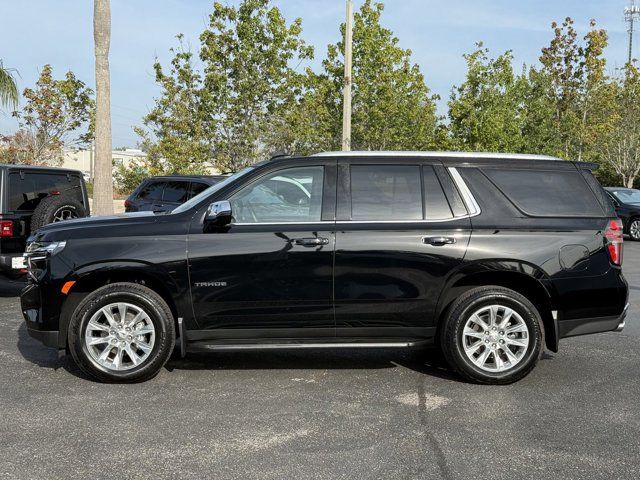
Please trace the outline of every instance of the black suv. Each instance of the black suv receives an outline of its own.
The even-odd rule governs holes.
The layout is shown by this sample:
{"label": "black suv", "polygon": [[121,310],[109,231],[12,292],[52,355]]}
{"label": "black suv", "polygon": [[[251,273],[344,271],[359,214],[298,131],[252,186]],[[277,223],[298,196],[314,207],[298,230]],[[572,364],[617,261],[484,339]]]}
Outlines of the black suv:
{"label": "black suv", "polygon": [[0,271],[5,277],[14,278],[23,277],[26,272],[26,267],[23,256],[27,239],[32,232],[47,224],[73,218],[86,217],[89,213],[89,205],[83,176],[80,171],[49,167],[37,167],[21,165],[0,165]]}
{"label": "black suv", "polygon": [[175,176],[156,176],[144,180],[125,201],[125,212],[145,211],[162,212],[169,212],[181,204],[197,195],[211,186],[225,179],[225,176]]}
{"label": "black suv", "polygon": [[538,156],[459,153],[354,152],[320,154],[303,158],[281,157],[246,168],[189,200],[169,214],[142,213],[75,221],[44,227],[31,237],[27,250],[31,283],[22,293],[22,308],[30,335],[50,346],[68,349],[82,370],[102,381],[134,382],[155,376],[178,344],[180,352],[271,349],[440,346],[451,367],[465,378],[482,383],[510,383],[532,371],[545,347],[557,352],[559,338],[623,329],[629,291],[622,273],[622,230],[608,197],[591,173],[594,165]]}
{"label": "black suv", "polygon": [[607,187],[605,189],[614,205],[615,211],[618,216],[623,222],[623,232],[629,234],[631,239],[636,241],[640,240],[640,190],[620,187]]}

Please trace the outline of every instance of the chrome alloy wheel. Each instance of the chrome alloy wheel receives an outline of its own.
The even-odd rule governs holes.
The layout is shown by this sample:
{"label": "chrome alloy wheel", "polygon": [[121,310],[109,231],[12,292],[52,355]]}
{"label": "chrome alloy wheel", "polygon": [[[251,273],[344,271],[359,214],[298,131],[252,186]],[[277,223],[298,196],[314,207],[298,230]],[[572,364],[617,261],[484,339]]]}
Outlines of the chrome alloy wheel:
{"label": "chrome alloy wheel", "polygon": [[54,214],[52,222],[53,223],[62,221],[79,217],[75,209],[65,206],[63,206],[57,210]]}
{"label": "chrome alloy wheel", "polygon": [[109,304],[101,308],[92,316],[87,325],[84,337],[86,347],[94,364],[109,370],[122,371],[131,369],[145,362],[151,354],[155,341],[155,328],[149,315],[139,307],[129,303],[119,302]]}
{"label": "chrome alloy wheel", "polygon": [[635,240],[639,240],[640,238],[640,220],[638,219],[637,219],[632,221],[631,225],[629,227],[629,232],[631,237]]}
{"label": "chrome alloy wheel", "polygon": [[464,352],[470,361],[480,369],[489,372],[502,372],[513,368],[524,358],[529,346],[529,330],[523,319],[517,312],[510,308],[502,305],[489,305],[481,308],[473,313],[465,323],[462,335]]}

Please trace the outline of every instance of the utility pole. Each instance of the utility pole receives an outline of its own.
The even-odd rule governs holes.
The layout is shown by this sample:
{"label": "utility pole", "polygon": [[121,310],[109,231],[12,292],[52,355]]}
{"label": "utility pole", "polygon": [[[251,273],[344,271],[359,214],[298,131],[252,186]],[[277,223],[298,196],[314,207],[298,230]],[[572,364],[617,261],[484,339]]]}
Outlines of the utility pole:
{"label": "utility pole", "polygon": [[346,0],[346,17],[344,47],[345,48],[344,55],[345,60],[344,64],[345,68],[344,73],[343,117],[342,150],[347,151],[351,150],[351,117],[352,71],[352,35],[353,23],[352,18],[353,4],[352,0]]}
{"label": "utility pole", "polygon": [[628,62],[630,65],[633,59],[632,57],[633,43],[634,24],[636,20],[640,19],[640,6],[635,5],[635,0],[631,0],[631,4],[627,7],[624,8],[625,21],[628,23],[629,43],[628,48]]}

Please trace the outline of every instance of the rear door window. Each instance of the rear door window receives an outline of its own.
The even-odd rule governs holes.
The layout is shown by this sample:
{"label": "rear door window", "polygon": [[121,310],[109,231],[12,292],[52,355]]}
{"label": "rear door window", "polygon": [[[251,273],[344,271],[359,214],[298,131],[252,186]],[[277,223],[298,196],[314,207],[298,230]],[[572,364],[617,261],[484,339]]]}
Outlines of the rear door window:
{"label": "rear door window", "polygon": [[424,206],[425,204],[425,219],[430,220],[445,220],[453,217],[452,211],[441,184],[432,166],[425,165],[423,168]]}
{"label": "rear door window", "polygon": [[166,182],[150,182],[143,187],[138,195],[138,199],[149,201],[158,201],[162,200],[163,189]]}
{"label": "rear door window", "polygon": [[590,217],[603,217],[603,210],[591,189],[581,174],[576,170],[538,170],[485,168],[483,172],[521,211],[530,216],[567,216]]}
{"label": "rear door window", "polygon": [[189,199],[197,195],[211,186],[209,184],[201,182],[191,182],[189,190],[188,197]]}
{"label": "rear door window", "polygon": [[34,210],[42,198],[52,194],[62,194],[71,195],[82,200],[82,192],[80,186],[80,180],[77,175],[62,173],[49,173],[23,172],[22,175],[18,172],[12,172],[9,175],[7,202],[8,201],[8,211],[30,211]]}
{"label": "rear door window", "polygon": [[165,184],[162,198],[163,202],[172,203],[176,203],[180,204],[185,202],[187,200],[187,196],[189,183],[182,181],[169,181]]}
{"label": "rear door window", "polygon": [[420,166],[416,165],[351,165],[351,196],[352,206],[351,219],[356,220],[388,221],[423,220],[423,207]]}

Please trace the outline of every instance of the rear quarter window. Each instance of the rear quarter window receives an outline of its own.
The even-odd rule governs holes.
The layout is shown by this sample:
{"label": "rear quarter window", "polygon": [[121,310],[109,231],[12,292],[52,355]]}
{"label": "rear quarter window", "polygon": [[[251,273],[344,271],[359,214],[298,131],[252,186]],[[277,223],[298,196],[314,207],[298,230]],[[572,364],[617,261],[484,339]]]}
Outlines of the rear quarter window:
{"label": "rear quarter window", "polygon": [[557,170],[553,169],[543,170],[484,168],[483,172],[509,199],[516,207],[524,213],[531,216],[554,217],[602,217],[604,213],[601,205],[583,176],[578,170]]}

